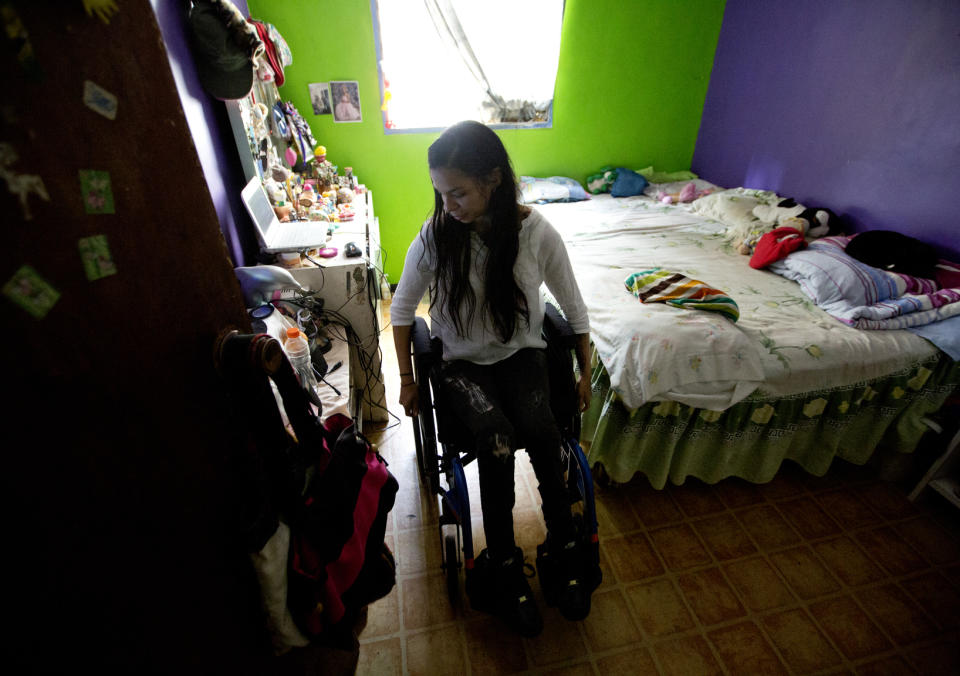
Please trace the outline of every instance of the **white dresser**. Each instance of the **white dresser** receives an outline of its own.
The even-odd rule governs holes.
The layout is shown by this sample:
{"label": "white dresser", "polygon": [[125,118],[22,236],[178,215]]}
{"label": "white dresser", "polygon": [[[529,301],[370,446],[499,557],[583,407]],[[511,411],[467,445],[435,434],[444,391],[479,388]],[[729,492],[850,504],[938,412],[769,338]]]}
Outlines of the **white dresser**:
{"label": "white dresser", "polygon": [[[344,319],[352,328],[353,337],[350,341],[350,378],[354,401],[360,402],[363,420],[379,422],[388,420],[381,365],[380,336],[380,261],[379,226],[373,211],[371,192],[356,195],[355,203],[356,218],[352,221],[339,224],[327,245],[338,249],[337,255],[332,258],[312,258],[323,267],[317,267],[305,259],[302,267],[289,269],[298,282],[323,298],[325,310]],[[347,242],[354,242],[362,251],[362,256],[350,258],[345,256],[344,252]],[[329,333],[347,338],[342,328],[333,323],[327,329]]]}

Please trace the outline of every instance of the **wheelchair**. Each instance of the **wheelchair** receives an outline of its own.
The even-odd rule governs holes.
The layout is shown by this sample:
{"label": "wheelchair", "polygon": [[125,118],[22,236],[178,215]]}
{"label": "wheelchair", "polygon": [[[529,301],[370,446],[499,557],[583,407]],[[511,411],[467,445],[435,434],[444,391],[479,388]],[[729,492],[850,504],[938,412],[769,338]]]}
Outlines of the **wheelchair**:
{"label": "wheelchair", "polygon": [[[413,421],[414,438],[421,482],[438,500],[439,525],[442,561],[449,601],[455,608],[460,602],[460,571],[464,569],[469,579],[475,562],[468,490],[464,467],[477,458],[472,441],[457,423],[455,413],[445,410],[434,395],[437,386],[432,376],[433,368],[442,358],[442,344],[438,338],[432,338],[425,319],[417,317],[411,331],[411,347],[414,377],[418,388],[420,413]],[[580,423],[573,365],[574,333],[554,305],[547,303],[542,337],[547,341],[547,357],[552,412],[561,432],[561,453],[575,527],[596,585],[601,578],[599,563],[599,540],[592,477],[586,457],[579,444]],[[517,442],[518,449],[525,447],[522,439]]]}

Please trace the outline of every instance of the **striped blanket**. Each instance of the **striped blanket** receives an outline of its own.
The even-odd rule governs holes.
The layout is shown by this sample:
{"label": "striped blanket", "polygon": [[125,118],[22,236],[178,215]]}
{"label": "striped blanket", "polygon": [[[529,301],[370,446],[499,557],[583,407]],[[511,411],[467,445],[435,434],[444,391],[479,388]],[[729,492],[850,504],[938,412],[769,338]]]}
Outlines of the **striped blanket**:
{"label": "striped blanket", "polygon": [[850,238],[839,236],[823,238],[812,242],[806,250],[793,253],[769,266],[771,271],[798,282],[805,293],[820,307],[839,320],[855,328],[880,330],[909,328],[924,325],[954,316],[960,316],[960,288],[939,288],[935,281],[916,278],[871,267],[860,262],[847,255],[844,249]]}
{"label": "striped blanket", "polygon": [[711,287],[704,283],[681,274],[664,270],[660,268],[654,268],[631,274],[624,282],[627,289],[645,303],[652,302],[664,302],[675,307],[717,312],[736,322],[739,317],[739,307],[725,292]]}

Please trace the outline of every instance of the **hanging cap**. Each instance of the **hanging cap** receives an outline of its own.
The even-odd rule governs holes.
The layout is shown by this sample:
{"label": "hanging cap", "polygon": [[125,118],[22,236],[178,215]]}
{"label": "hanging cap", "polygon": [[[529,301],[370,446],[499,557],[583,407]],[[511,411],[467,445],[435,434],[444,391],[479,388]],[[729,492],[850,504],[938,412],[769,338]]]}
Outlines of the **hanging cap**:
{"label": "hanging cap", "polygon": [[256,32],[230,0],[194,0],[188,19],[189,31],[199,78],[205,90],[217,99],[233,100],[245,97],[252,89],[256,61],[264,53],[264,47]]}

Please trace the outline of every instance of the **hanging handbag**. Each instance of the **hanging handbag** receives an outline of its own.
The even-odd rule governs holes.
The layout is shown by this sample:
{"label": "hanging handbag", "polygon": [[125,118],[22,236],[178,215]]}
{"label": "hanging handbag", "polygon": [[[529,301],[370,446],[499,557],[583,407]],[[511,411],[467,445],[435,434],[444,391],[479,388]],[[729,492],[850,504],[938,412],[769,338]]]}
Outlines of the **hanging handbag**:
{"label": "hanging handbag", "polygon": [[[355,640],[353,629],[364,606],[389,594],[396,582],[395,561],[385,542],[386,521],[395,501],[398,485],[387,464],[348,417],[335,413],[322,424],[277,341],[265,335],[234,334],[220,338],[216,351],[218,368],[233,387],[232,394],[244,419],[251,421],[254,443],[261,455],[254,457],[250,473],[248,504],[242,509],[253,518],[245,530],[250,552],[262,552],[282,523],[289,527],[286,604],[296,628],[308,640],[348,648]],[[295,438],[285,431],[267,376],[276,386]],[[273,635],[278,648],[297,645],[296,632],[288,631],[286,636]],[[263,588],[265,607],[276,606],[277,589],[273,589],[269,600]],[[284,614],[277,612],[274,624],[284,626]],[[278,581],[273,570],[271,582]]]}

